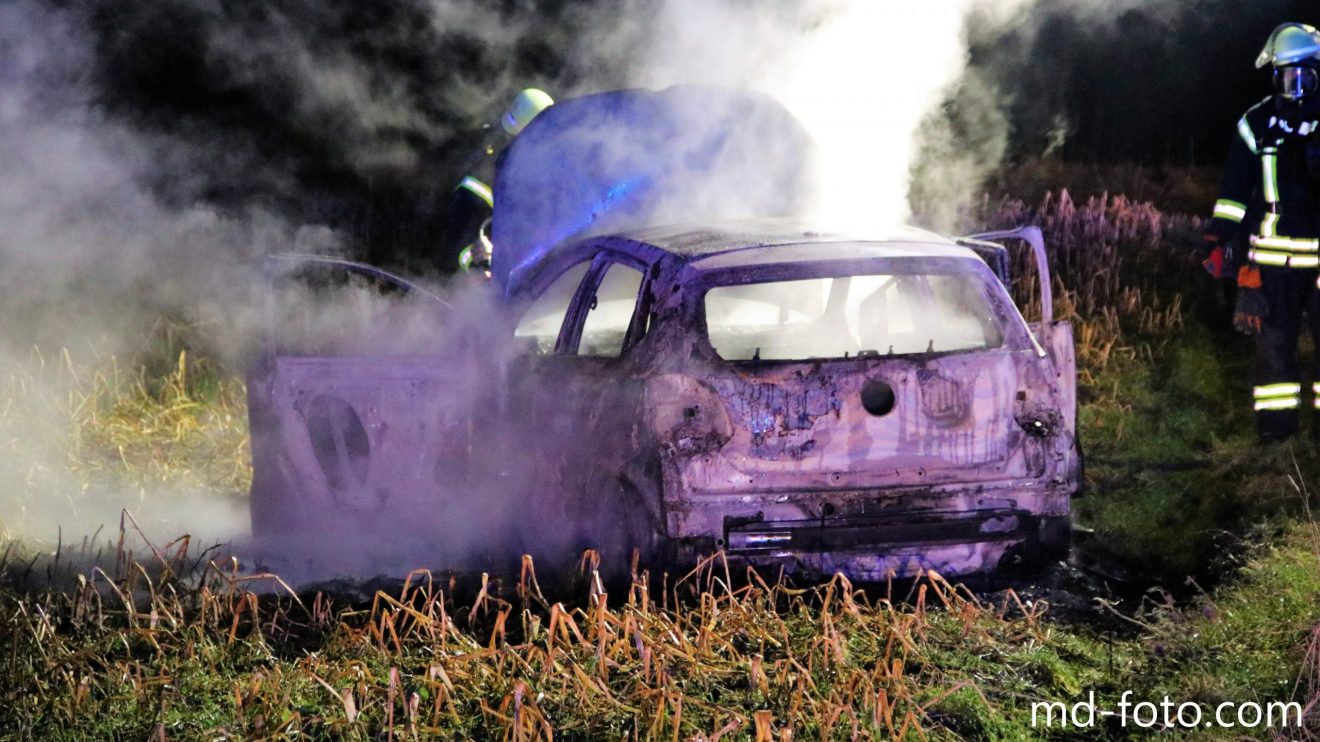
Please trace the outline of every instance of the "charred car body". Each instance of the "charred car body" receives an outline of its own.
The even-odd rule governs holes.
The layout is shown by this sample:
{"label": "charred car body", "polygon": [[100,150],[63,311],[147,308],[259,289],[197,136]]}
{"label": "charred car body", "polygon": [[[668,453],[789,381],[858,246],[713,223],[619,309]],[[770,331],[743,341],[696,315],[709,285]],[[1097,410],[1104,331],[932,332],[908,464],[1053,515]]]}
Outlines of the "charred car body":
{"label": "charred car body", "polygon": [[926,568],[962,574],[996,567],[1014,546],[1036,556],[1067,551],[1069,500],[1078,483],[1072,338],[1066,323],[1042,322],[1032,332],[987,264],[970,248],[915,231],[869,241],[741,224],[737,229],[659,230],[591,239],[558,253],[525,288],[532,301],[514,332],[533,348],[513,376],[520,380],[518,405],[557,436],[584,444],[550,478],[583,495],[569,513],[602,519],[583,530],[583,541],[600,532],[615,555],[665,545],[689,557],[719,549],[741,559],[877,580]]}
{"label": "charred car body", "polygon": [[[832,233],[790,219],[759,220],[666,227],[604,228],[602,234],[516,251],[496,272],[508,320],[501,333],[516,351],[491,363],[491,395],[457,402],[443,391],[449,367],[470,348],[410,356],[308,356],[285,352],[274,342],[249,377],[254,446],[253,525],[260,532],[280,532],[311,507],[387,512],[406,501],[442,517],[463,488],[441,462],[467,457],[526,460],[536,483],[517,503],[531,545],[537,534],[558,533],[565,552],[596,547],[606,566],[625,567],[634,550],[649,564],[689,562],[716,549],[747,563],[874,580],[932,569],[955,575],[994,569],[1016,554],[1031,559],[1061,555],[1068,549],[1070,499],[1079,483],[1072,328],[1051,318],[1048,269],[1038,229],[982,237],[1023,240],[1036,255],[1044,316],[1029,326],[1008,294],[1006,248],[984,239],[952,241],[916,229],[867,236]],[[486,430],[511,419],[531,435],[514,438]],[[479,440],[517,441],[516,445],[473,446]],[[593,200],[589,188],[572,202]],[[384,277],[408,291],[406,280]]]}

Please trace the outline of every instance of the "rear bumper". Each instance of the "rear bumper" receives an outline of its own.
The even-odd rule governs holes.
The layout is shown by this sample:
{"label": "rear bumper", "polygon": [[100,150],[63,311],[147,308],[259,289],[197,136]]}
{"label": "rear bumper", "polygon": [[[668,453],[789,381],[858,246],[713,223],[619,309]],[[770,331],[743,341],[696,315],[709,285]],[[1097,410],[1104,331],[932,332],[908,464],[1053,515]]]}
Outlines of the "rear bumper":
{"label": "rear bumper", "polygon": [[741,522],[731,518],[726,521],[725,540],[729,554],[757,555],[784,552],[806,552],[894,548],[910,545],[965,544],[1023,539],[1038,531],[1038,518],[1022,510],[990,510],[967,513],[922,512],[898,516],[844,516],[805,521]]}
{"label": "rear bumper", "polygon": [[787,572],[820,576],[841,573],[856,581],[878,581],[915,576],[931,570],[950,576],[993,571],[1015,559],[1031,562],[1067,557],[1069,524],[1066,516],[1039,517],[1021,510],[992,510],[969,513],[924,513],[898,517],[848,517],[810,521],[741,523],[733,520],[726,529],[727,554],[731,560],[757,567],[785,568]]}
{"label": "rear bumper", "polygon": [[750,564],[827,575],[840,571],[855,580],[878,580],[915,575],[926,569],[950,575],[995,571],[1006,559],[1020,557],[1030,562],[1067,557],[1071,488],[1062,482],[1013,481],[957,487],[898,490],[804,491],[787,493],[732,495],[694,494],[679,502],[667,501],[669,538],[698,552],[722,548],[731,559]]}

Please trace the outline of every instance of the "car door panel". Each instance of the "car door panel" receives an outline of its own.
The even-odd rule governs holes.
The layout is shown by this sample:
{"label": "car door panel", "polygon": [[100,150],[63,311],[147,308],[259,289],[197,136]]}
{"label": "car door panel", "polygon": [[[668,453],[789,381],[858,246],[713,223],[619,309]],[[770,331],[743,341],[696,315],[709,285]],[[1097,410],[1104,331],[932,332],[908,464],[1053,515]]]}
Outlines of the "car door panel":
{"label": "car door panel", "polygon": [[[304,256],[281,256],[267,261],[270,302],[266,342],[247,374],[253,462],[252,510],[254,531],[259,535],[307,529],[310,524],[361,525],[391,513],[431,513],[444,492],[456,489],[471,443],[473,401],[453,380],[464,378],[471,361],[457,344],[442,340],[438,331],[449,305],[429,291],[371,266]],[[373,292],[350,292],[351,302],[363,302],[367,315],[354,317],[375,325],[376,332],[349,324],[334,326],[349,315],[342,300],[350,283],[338,283],[343,273],[366,277],[390,297],[378,300]],[[318,270],[337,277],[321,285],[315,301],[292,271]],[[406,339],[393,332],[402,321],[417,335]],[[281,291],[291,295],[284,305]]]}

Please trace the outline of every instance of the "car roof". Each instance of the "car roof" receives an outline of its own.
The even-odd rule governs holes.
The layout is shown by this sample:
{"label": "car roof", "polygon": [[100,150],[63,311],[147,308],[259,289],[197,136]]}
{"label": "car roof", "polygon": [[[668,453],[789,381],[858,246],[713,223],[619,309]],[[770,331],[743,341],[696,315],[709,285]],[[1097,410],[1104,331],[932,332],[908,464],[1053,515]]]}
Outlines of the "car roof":
{"label": "car roof", "polygon": [[970,260],[985,264],[973,250],[932,232],[912,227],[851,231],[820,227],[817,223],[791,219],[760,219],[709,223],[684,224],[609,231],[563,244],[538,260],[530,260],[511,271],[505,290],[506,298],[523,295],[559,275],[564,268],[606,246],[650,264],[663,259],[691,276],[713,271],[797,263],[857,261],[884,258],[933,258]]}
{"label": "car roof", "polygon": [[[610,233],[609,237],[649,245],[668,253],[692,268],[699,270],[824,259],[841,260],[889,257],[948,257],[977,258],[973,251],[937,234],[912,227],[898,227],[880,230],[843,231],[824,228],[809,222],[775,219],[694,225],[673,225]],[[820,249],[825,245],[831,246],[827,252]]]}

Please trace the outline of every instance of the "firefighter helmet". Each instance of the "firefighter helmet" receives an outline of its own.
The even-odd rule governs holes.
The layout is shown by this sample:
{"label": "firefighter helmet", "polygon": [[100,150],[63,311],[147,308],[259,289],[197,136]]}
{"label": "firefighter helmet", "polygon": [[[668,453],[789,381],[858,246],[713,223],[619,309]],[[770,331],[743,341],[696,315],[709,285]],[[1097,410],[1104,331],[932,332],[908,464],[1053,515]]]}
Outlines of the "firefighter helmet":
{"label": "firefighter helmet", "polygon": [[1259,70],[1269,64],[1277,68],[1297,64],[1314,63],[1320,55],[1320,32],[1315,27],[1300,23],[1285,23],[1274,29],[1256,60],[1256,66]]}
{"label": "firefighter helmet", "polygon": [[1277,94],[1286,100],[1299,102],[1320,90],[1320,31],[1309,25],[1298,23],[1286,23],[1277,27],[1271,34],[1256,61],[1257,68],[1273,65],[1274,84]]}
{"label": "firefighter helmet", "polygon": [[501,125],[505,132],[511,136],[515,136],[540,113],[554,103],[553,98],[540,89],[529,88],[521,91],[515,98],[501,119]]}

